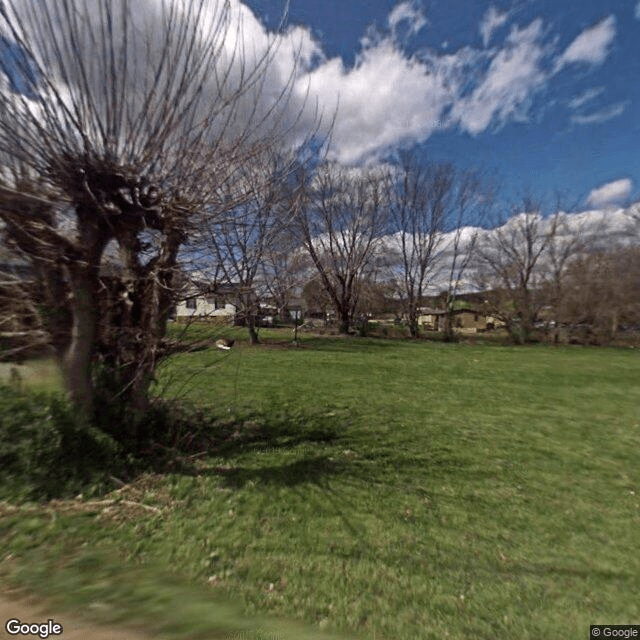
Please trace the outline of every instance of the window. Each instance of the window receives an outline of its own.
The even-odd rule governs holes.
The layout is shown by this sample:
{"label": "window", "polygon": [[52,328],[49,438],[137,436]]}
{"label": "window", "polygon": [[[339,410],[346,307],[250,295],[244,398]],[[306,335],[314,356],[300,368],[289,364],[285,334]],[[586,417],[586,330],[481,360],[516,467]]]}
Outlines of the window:
{"label": "window", "polygon": [[207,304],[213,306],[214,310],[225,309],[225,299],[221,297],[214,295],[207,295],[206,300]]}
{"label": "window", "polygon": [[197,307],[197,302],[195,298],[191,298],[186,300],[186,308],[191,310],[195,310]]}

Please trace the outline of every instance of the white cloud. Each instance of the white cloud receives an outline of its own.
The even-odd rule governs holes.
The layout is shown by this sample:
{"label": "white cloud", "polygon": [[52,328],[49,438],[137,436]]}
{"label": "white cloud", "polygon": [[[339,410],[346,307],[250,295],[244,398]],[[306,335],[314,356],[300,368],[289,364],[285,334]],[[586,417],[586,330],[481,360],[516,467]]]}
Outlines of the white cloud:
{"label": "white cloud", "polygon": [[588,90],[578,96],[572,100],[569,104],[569,108],[575,109],[592,100],[602,93],[603,93],[605,87],[597,87]]}
{"label": "white cloud", "polygon": [[639,20],[640,20],[640,3],[639,1],[635,8],[635,18]]}
{"label": "white cloud", "polygon": [[[528,117],[533,97],[545,88],[552,74],[552,49],[541,18],[524,27],[514,26],[502,43],[485,48],[495,38],[496,31],[506,23],[509,14],[490,6],[479,28],[485,47],[464,47],[455,51],[423,50],[410,56],[402,45],[405,36],[417,33],[428,22],[417,0],[405,0],[396,5],[387,18],[387,33],[372,33],[363,39],[363,45],[354,65],[347,68],[341,58],[327,59],[320,45],[307,27],[294,26],[278,34],[268,31],[264,25],[241,0],[228,0],[230,19],[221,52],[221,61],[234,64],[228,78],[230,91],[242,78],[242,52],[245,57],[245,74],[250,73],[253,62],[269,51],[270,64],[263,82],[257,82],[228,124],[229,132],[246,126],[241,114],[258,121],[267,115],[284,92],[289,99],[279,112],[284,130],[290,126],[290,139],[299,140],[313,127],[318,111],[327,125],[336,115],[331,138],[330,156],[343,162],[354,163],[383,155],[387,151],[425,141],[434,133],[457,126],[474,135],[514,120],[524,120]],[[578,61],[602,60],[616,31],[612,16],[578,36],[561,57],[561,66]],[[136,22],[151,30],[160,18],[163,3],[183,6],[180,0],[150,0],[132,4]],[[625,103],[594,114],[573,116],[577,125],[600,121],[623,113]],[[206,38],[226,0],[212,0],[201,24],[201,36]],[[576,109],[596,96],[594,89],[571,101],[571,108]],[[214,73],[207,91],[214,97],[217,87]],[[33,6],[39,2],[54,5],[57,0],[30,0],[24,5]],[[99,0],[85,0],[90,8]],[[587,45],[595,47],[595,52],[587,52]]]}
{"label": "white cloud", "polygon": [[389,40],[383,40],[378,45],[363,52],[354,68],[346,70],[340,58],[332,59],[308,75],[311,96],[319,96],[329,113],[337,106],[337,115],[332,136],[334,157],[345,163],[356,162],[366,156],[376,154],[405,143],[425,140],[436,130],[445,126],[442,117],[443,110],[455,100],[457,88],[445,74],[429,68],[423,61],[408,58]]}
{"label": "white cloud", "polygon": [[629,197],[632,189],[632,181],[627,178],[617,180],[607,183],[591,191],[587,199],[587,203],[592,206],[600,207],[625,200]]}
{"label": "white cloud", "polygon": [[[217,73],[208,73],[198,106],[203,116],[207,115],[218,129],[230,137],[244,132],[259,135],[260,126],[277,126],[290,131],[296,122],[293,139],[298,139],[303,128],[310,129],[313,124],[313,108],[304,106],[304,88],[294,84],[291,80],[323,61],[325,55],[307,27],[294,26],[278,34],[270,33],[248,7],[239,0],[213,0],[203,3],[201,12],[194,16],[198,3],[186,3],[181,0],[149,0],[129,3],[130,13],[126,25],[119,11],[112,11],[117,55],[126,48],[129,74],[124,80],[127,91],[144,83],[144,74],[153,69],[181,69],[179,60],[174,67],[160,61],[164,44],[162,40],[168,21],[168,12],[174,11],[178,21],[181,15],[191,16],[198,37],[204,42],[213,40],[212,50],[216,52]],[[8,32],[6,21],[24,25],[24,39],[34,44],[36,61],[45,68],[58,96],[58,102],[68,106],[77,92],[81,79],[70,62],[64,74],[47,38],[68,42],[70,26],[62,18],[58,0],[12,0],[11,4],[0,2],[7,10],[0,18],[0,32]],[[104,25],[100,24],[101,8],[110,3],[102,0],[71,0],[70,5],[77,8],[79,29],[85,29],[80,45],[80,55],[88,60],[86,68],[94,72],[88,74],[87,82],[98,97],[104,95],[103,64],[107,64],[92,48],[95,44],[95,36]],[[227,104],[220,96],[226,94],[232,96],[243,83],[246,89],[240,100],[232,99]],[[263,65],[264,73],[251,80],[256,65]],[[42,15],[33,22],[28,15],[37,15],[36,8]],[[128,120],[135,121],[138,113],[129,113]],[[170,83],[162,78],[157,86],[162,87]],[[155,105],[148,109],[159,113],[160,109]],[[144,90],[149,90],[151,83],[147,82]],[[229,117],[229,108],[233,110],[233,117]]]}
{"label": "white cloud", "polygon": [[615,17],[611,15],[590,28],[584,30],[581,34],[577,36],[556,62],[556,71],[571,63],[584,63],[594,65],[602,64],[608,54],[610,46],[616,34],[616,22]]}
{"label": "white cloud", "polygon": [[490,42],[493,32],[502,26],[508,20],[508,12],[499,12],[492,4],[485,14],[479,28],[480,33],[483,39],[483,46],[486,48]]}
{"label": "white cloud", "polygon": [[[393,30],[403,20],[418,20],[414,3],[404,2],[395,7],[388,18],[391,35],[370,34],[362,40],[363,48],[353,67],[347,69],[340,58],[326,61],[306,76],[312,101],[317,101],[329,115],[337,111],[332,137],[331,157],[351,164],[367,157],[378,157],[391,149],[423,142],[436,132],[457,126],[474,136],[492,127],[500,127],[511,121],[527,121],[535,94],[545,90],[551,77],[567,62],[590,58],[582,49],[585,42],[595,45],[597,52],[591,54],[591,60],[600,60],[611,38],[602,36],[613,29],[613,17],[582,33],[562,56],[563,62],[553,66],[554,47],[540,18],[523,27],[513,25],[503,44],[487,49],[465,47],[453,52],[427,50],[410,57],[400,45]],[[486,13],[480,30],[488,43],[495,30],[506,21],[506,15],[493,8]],[[574,116],[576,125],[599,121],[619,115],[626,105],[614,105],[608,109],[595,114]],[[603,89],[593,89],[572,100],[570,107],[576,109],[598,95]]]}
{"label": "white cloud", "polygon": [[419,32],[428,22],[421,9],[413,2],[407,0],[396,5],[388,17],[388,24],[391,31],[394,36],[397,34],[400,23],[408,23],[408,35],[413,35]]}
{"label": "white cloud", "polygon": [[548,78],[540,66],[548,50],[540,41],[542,30],[542,21],[537,19],[524,29],[513,28],[510,34],[505,47],[494,56],[487,72],[470,95],[457,101],[452,110],[451,117],[459,122],[462,128],[474,135],[484,131],[494,122],[501,125],[510,119],[524,119],[529,107],[531,96],[544,87]]}
{"label": "white cloud", "polygon": [[[576,235],[586,242],[593,242],[595,246],[606,248],[621,244],[633,242],[629,229],[634,204],[630,211],[620,208],[607,210],[601,209],[571,213],[561,213],[556,238],[560,246]],[[524,214],[518,213],[505,221],[503,225],[488,229],[476,227],[463,227],[458,249],[457,264],[463,263],[475,239],[478,244],[488,247],[498,231],[514,233],[513,238],[518,239],[517,228],[518,222]],[[434,295],[448,286],[448,281],[455,253],[454,246],[456,230],[443,234],[437,249],[438,258],[431,273],[425,294]],[[460,291],[465,292],[478,290],[478,264],[471,260],[460,284]],[[399,233],[384,238],[384,246],[387,251],[399,250],[401,237]],[[548,267],[548,258],[544,253],[538,263],[539,274]],[[550,229],[551,219],[546,217],[541,223],[540,232],[544,233]],[[526,241],[521,236],[520,241]]]}
{"label": "white cloud", "polygon": [[623,113],[629,103],[628,100],[627,102],[617,103],[599,111],[586,115],[575,115],[571,117],[572,122],[582,125],[602,123],[619,116]]}

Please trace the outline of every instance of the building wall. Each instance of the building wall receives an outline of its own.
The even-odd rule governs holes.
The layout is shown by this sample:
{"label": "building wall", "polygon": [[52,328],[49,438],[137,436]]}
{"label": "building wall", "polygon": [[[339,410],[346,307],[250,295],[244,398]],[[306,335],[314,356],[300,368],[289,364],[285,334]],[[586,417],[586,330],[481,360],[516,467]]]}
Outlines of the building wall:
{"label": "building wall", "polygon": [[226,302],[223,307],[216,309],[214,303],[203,296],[193,298],[187,301],[181,301],[176,307],[176,319],[197,317],[202,318],[211,318],[223,320],[233,321],[236,311],[235,305]]}
{"label": "building wall", "polygon": [[[453,327],[455,331],[467,333],[473,333],[486,330],[488,326],[492,326],[496,328],[504,326],[504,323],[496,318],[471,310],[459,310],[454,313],[453,320]],[[445,318],[444,314],[425,314],[418,317],[418,324],[427,330],[437,331],[443,327],[445,322]]]}
{"label": "building wall", "polygon": [[438,330],[440,316],[436,315],[429,314],[425,315],[420,315],[418,318],[418,325],[422,326],[424,329],[436,331]]}

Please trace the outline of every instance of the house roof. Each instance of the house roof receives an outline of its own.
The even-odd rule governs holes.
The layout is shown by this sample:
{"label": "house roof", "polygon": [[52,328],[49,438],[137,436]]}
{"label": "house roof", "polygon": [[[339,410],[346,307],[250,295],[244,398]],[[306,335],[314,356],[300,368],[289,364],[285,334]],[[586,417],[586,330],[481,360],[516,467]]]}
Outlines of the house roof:
{"label": "house roof", "polygon": [[[437,309],[425,307],[419,309],[420,315],[427,315],[442,316],[447,315],[447,311],[442,309]],[[475,315],[481,315],[484,313],[473,308],[463,308],[461,309],[452,309],[452,315],[458,315],[466,312]]]}

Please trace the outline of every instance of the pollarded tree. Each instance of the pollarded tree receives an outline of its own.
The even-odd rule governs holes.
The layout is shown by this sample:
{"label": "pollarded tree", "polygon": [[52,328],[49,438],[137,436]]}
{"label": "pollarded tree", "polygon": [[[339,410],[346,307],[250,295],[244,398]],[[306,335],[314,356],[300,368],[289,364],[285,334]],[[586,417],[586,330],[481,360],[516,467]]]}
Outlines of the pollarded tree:
{"label": "pollarded tree", "polygon": [[0,213],[5,241],[27,261],[42,285],[36,301],[61,366],[65,385],[81,416],[93,419],[98,381],[129,408],[143,411],[158,360],[163,354],[167,317],[175,301],[173,283],[180,249],[190,237],[204,204],[218,213],[237,205],[236,195],[227,197],[238,168],[276,141],[283,125],[277,102],[287,100],[284,89],[266,110],[257,108],[274,50],[270,44],[261,54],[244,54],[240,24],[235,22],[230,3],[202,0],[167,0],[140,3],[129,0],[4,0],[0,5],[0,31],[2,38],[0,112]]}
{"label": "pollarded tree", "polygon": [[292,209],[294,215],[293,224],[300,243],[304,246],[317,270],[321,281],[335,308],[341,333],[347,333],[352,326],[362,286],[370,272],[375,269],[385,230],[388,211],[389,180],[387,174],[378,170],[363,170],[344,167],[334,163],[324,163],[312,175],[300,170],[297,191]]}

